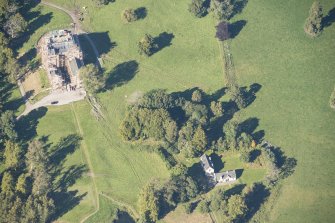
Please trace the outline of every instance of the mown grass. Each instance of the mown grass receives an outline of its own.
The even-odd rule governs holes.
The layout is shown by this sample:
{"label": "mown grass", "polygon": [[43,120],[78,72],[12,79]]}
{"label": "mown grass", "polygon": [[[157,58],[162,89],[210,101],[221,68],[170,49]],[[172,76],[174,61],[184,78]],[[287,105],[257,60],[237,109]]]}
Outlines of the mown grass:
{"label": "mown grass", "polygon": [[[247,24],[232,42],[232,48],[238,81],[242,86],[258,83],[262,85],[255,102],[244,111],[241,118],[257,117],[261,120],[257,130],[264,130],[266,139],[279,146],[290,156],[294,157],[299,161],[293,176],[286,180],[275,207],[265,214],[271,222],[332,222],[335,216],[333,211],[335,194],[332,184],[334,178],[332,172],[334,168],[334,154],[332,150],[334,142],[335,114],[328,106],[328,99],[334,85],[334,43],[331,39],[335,32],[335,26],[327,27],[322,35],[314,40],[306,37],[303,31],[303,25],[312,1],[303,1],[295,0],[287,2],[271,0],[250,1],[242,13],[233,20],[246,20]],[[136,1],[125,0],[116,2],[101,8],[95,8],[87,1],[80,2],[81,6],[88,5],[89,16],[84,22],[87,28],[98,34],[92,36],[93,40],[98,43],[99,51],[105,55],[104,64],[107,74],[118,64],[134,60],[139,63],[138,72],[125,84],[98,96],[106,108],[112,137],[109,143],[103,135],[104,131],[88,112],[90,108],[84,102],[75,105],[92,161],[99,190],[134,206],[141,186],[153,177],[167,178],[168,174],[161,161],[157,156],[145,152],[143,147],[122,142],[118,134],[118,127],[124,116],[126,97],[137,91],[145,91],[155,88],[165,88],[169,91],[180,91],[196,86],[200,87],[207,91],[213,91],[223,87],[222,63],[217,43],[214,37],[215,33],[213,19],[209,16],[202,19],[196,19],[187,12],[188,1],[171,1],[159,2],[146,0]],[[164,48],[149,58],[139,56],[137,52],[137,43],[146,32],[157,37],[161,32],[173,33],[174,37],[171,42],[171,46]],[[123,24],[120,13],[127,7],[146,7],[149,13],[145,19],[129,24]],[[138,178],[120,151],[128,156],[137,171]],[[78,212],[72,211],[67,214],[69,221],[76,221]],[[326,12],[335,6],[334,1],[322,1],[325,5]],[[246,174],[246,182],[253,178]],[[61,4],[65,0],[53,0]],[[59,125],[61,118],[54,122]],[[111,42],[115,42],[113,50]],[[249,173],[254,176],[259,173]]]}
{"label": "mown grass", "polygon": [[[265,130],[265,137],[273,144],[280,146],[285,153],[296,158],[298,163],[294,175],[283,182],[283,186],[278,201],[270,213],[265,213],[264,216],[269,215],[269,222],[332,222],[335,217],[334,206],[335,191],[332,185],[334,180],[334,149],[335,114],[330,108],[328,102],[335,80],[334,72],[335,68],[335,45],[333,39],[335,32],[335,24],[326,28],[319,38],[311,39],[304,34],[303,27],[309,8],[313,1],[287,1],[264,0],[260,1],[249,1],[243,13],[234,20],[246,20],[247,24],[232,42],[232,51],[239,83],[243,85],[249,85],[256,82],[262,85],[255,101],[244,113],[244,117],[256,117],[261,119],[257,130]],[[335,6],[335,1],[320,1],[324,6],[325,15]]]}

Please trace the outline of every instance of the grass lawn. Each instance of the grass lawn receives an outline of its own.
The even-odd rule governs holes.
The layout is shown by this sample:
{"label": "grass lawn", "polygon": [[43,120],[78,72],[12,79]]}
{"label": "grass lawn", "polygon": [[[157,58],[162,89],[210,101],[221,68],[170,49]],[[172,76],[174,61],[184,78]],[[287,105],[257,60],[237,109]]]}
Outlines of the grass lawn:
{"label": "grass lawn", "polygon": [[44,6],[39,4],[24,15],[24,17],[28,20],[29,24],[28,26],[29,30],[22,46],[20,45],[19,54],[23,54],[34,48],[42,35],[50,31],[57,29],[67,28],[70,27],[71,20],[69,16],[62,12],[58,10]]}
{"label": "grass lawn", "polygon": [[245,184],[249,184],[249,185],[253,183],[262,181],[266,173],[266,169],[262,168],[252,168],[242,162],[239,157],[239,154],[232,154],[234,155],[230,155],[224,156],[222,158],[223,165],[224,167],[218,172],[221,172],[229,170],[237,170],[238,183]]}
{"label": "grass lawn", "polygon": [[[290,1],[260,0],[262,1],[249,1],[243,13],[233,20],[247,20],[246,25],[232,42],[232,49],[238,80],[242,86],[257,83],[262,85],[255,101],[244,113],[244,118],[255,117],[259,119],[259,125],[257,130],[264,130],[266,139],[284,150],[286,154],[297,159],[298,164],[294,175],[286,180],[276,204],[268,215],[267,222],[332,222],[335,217],[334,207],[335,192],[333,184],[335,178],[333,172],[335,165],[333,161],[335,157],[334,149],[335,113],[330,109],[328,101],[335,84],[335,62],[335,46],[334,42],[335,24],[326,28],[321,36],[313,40],[304,35],[303,25],[313,0],[303,1],[296,0]],[[324,15],[335,6],[335,0],[321,2],[324,6]]]}
{"label": "grass lawn", "polygon": [[[266,139],[279,146],[289,155],[297,159],[298,163],[295,174],[286,180],[275,207],[267,213],[266,222],[331,222],[335,217],[333,213],[335,193],[333,186],[334,154],[332,150],[334,145],[335,113],[329,108],[328,100],[335,83],[334,69],[335,47],[332,37],[335,33],[335,25],[326,28],[321,37],[314,40],[307,38],[303,31],[303,25],[312,1],[304,1],[294,0],[285,2],[272,0],[249,1],[243,12],[233,20],[247,20],[246,25],[232,42],[232,48],[238,81],[243,86],[258,83],[262,86],[254,103],[242,112],[241,118],[255,117],[259,119],[258,130],[264,130]],[[101,127],[90,113],[90,108],[85,102],[75,103],[74,109],[82,129],[90,161],[92,163],[97,189],[120,201],[136,207],[137,196],[141,187],[152,178],[166,178],[170,175],[157,155],[146,152],[143,146],[129,144],[122,142],[118,133],[118,128],[125,112],[126,98],[134,92],[139,91],[145,92],[154,88],[164,88],[170,91],[181,91],[194,87],[200,87],[207,92],[212,92],[223,87],[222,62],[218,45],[215,36],[214,22],[211,16],[196,20],[187,10],[188,1],[173,0],[169,1],[131,0],[118,1],[101,8],[91,7],[87,0],[79,2],[84,6],[87,2],[90,15],[84,23],[92,32],[91,37],[97,43],[100,53],[104,55],[104,67],[114,85],[99,97],[106,111],[108,129]],[[71,131],[77,132],[69,106],[55,109],[50,108],[46,116],[40,120],[38,131],[39,135],[50,135],[50,139],[55,140]],[[48,25],[37,30],[23,47],[22,52],[29,50],[43,33],[62,24],[66,27],[69,22],[67,16],[46,7],[40,7],[44,15],[52,11],[54,17]],[[158,38],[162,43],[161,50],[148,58],[139,56],[137,52],[137,43],[146,32]],[[88,193],[79,205],[63,216],[62,221],[77,222],[88,212],[93,209],[92,193]],[[120,14],[126,8],[137,8],[144,7],[148,10],[147,17],[131,24],[123,24]],[[248,183],[264,174],[251,169],[242,173],[243,183]],[[91,190],[90,180],[83,176],[72,188],[80,188],[80,193]],[[76,150],[67,160],[68,165],[82,161]],[[224,168],[233,168],[240,165],[238,160],[232,158],[227,160]],[[335,6],[335,1],[323,1],[326,12]],[[52,0],[59,3],[65,0]],[[62,114],[61,109],[68,110]]]}

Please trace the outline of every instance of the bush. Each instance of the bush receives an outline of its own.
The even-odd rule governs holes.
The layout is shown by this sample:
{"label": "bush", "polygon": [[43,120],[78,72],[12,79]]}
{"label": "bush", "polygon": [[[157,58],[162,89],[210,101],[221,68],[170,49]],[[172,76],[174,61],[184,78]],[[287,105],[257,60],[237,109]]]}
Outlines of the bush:
{"label": "bush", "polygon": [[305,33],[312,37],[316,37],[317,36],[321,33],[322,29],[322,21],[323,11],[322,7],[318,1],[315,1],[312,5],[309,12],[309,16],[306,20],[304,29]]}
{"label": "bush", "polygon": [[184,208],[186,213],[189,214],[191,214],[193,210],[193,205],[190,201],[189,203],[184,204]]}
{"label": "bush", "polygon": [[192,0],[192,1],[189,5],[189,10],[188,8],[189,12],[190,12],[194,15],[199,18],[204,16],[205,14],[206,16],[207,11],[207,7],[205,6],[206,0]]}
{"label": "bush", "polygon": [[198,102],[199,104],[202,100],[202,93],[201,91],[197,89],[198,90],[195,90],[192,94],[192,98],[191,98],[193,102]]}
{"label": "bush", "polygon": [[234,12],[234,5],[233,0],[213,0],[211,1],[211,5],[210,7],[214,17],[215,18],[219,20],[225,19],[223,20],[228,20],[233,16]]}
{"label": "bush", "polygon": [[145,34],[145,35],[142,39],[138,44],[139,52],[142,55],[150,56],[154,53],[158,46],[157,45],[154,40],[154,39],[151,35],[147,34]]}
{"label": "bush", "polygon": [[197,207],[197,208],[199,211],[199,212],[204,214],[205,213],[209,213],[210,211],[209,205],[210,205],[208,201],[207,200],[204,200],[200,201]]}
{"label": "bush", "polygon": [[224,113],[223,109],[222,104],[223,103],[219,102],[212,101],[210,105],[211,110],[214,116],[219,116],[223,115],[223,111]]}
{"label": "bush", "polygon": [[122,18],[127,22],[129,23],[138,20],[138,17],[135,11],[136,10],[130,9],[125,9],[122,14]]}

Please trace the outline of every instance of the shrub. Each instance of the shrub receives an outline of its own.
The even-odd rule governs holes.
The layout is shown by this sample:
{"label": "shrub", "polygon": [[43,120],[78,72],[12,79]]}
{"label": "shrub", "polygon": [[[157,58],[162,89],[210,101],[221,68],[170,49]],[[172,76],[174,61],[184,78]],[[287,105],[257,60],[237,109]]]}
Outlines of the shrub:
{"label": "shrub", "polygon": [[197,208],[199,211],[199,212],[204,214],[205,213],[209,213],[210,211],[209,205],[210,205],[208,201],[207,200],[204,200],[200,201],[197,207]]}
{"label": "shrub", "polygon": [[193,210],[193,205],[190,201],[189,203],[184,204],[184,208],[186,213],[189,214],[191,214]]}
{"label": "shrub", "polygon": [[130,9],[125,9],[122,14],[122,18],[127,22],[129,23],[138,20],[138,17],[135,11],[136,10]]}
{"label": "shrub", "polygon": [[154,39],[151,35],[147,34],[145,34],[145,35],[142,39],[138,44],[139,52],[142,55],[151,56],[157,48],[158,47],[154,40]]}
{"label": "shrub", "polygon": [[323,12],[322,7],[318,1],[315,1],[312,5],[309,12],[309,16],[306,20],[304,29],[305,33],[312,37],[316,37],[317,36],[321,33],[322,29],[322,17],[323,15],[322,10]]}
{"label": "shrub", "polygon": [[234,12],[234,5],[233,0],[212,0],[210,8],[213,14],[214,18],[215,18],[219,20],[225,19],[223,20],[228,20],[233,16]]}
{"label": "shrub", "polygon": [[193,102],[198,102],[199,104],[202,100],[202,93],[201,91],[197,89],[198,90],[195,90],[192,94],[192,98],[191,98]]}
{"label": "shrub", "polygon": [[211,110],[214,115],[215,116],[219,116],[223,115],[223,111],[224,113],[223,109],[222,104],[223,103],[219,102],[212,101],[210,105]]}
{"label": "shrub", "polygon": [[195,16],[199,18],[204,16],[205,14],[206,16],[207,10],[207,9],[205,5],[206,1],[207,0],[192,0],[192,1],[189,5],[189,9],[188,7],[189,12],[190,12]]}

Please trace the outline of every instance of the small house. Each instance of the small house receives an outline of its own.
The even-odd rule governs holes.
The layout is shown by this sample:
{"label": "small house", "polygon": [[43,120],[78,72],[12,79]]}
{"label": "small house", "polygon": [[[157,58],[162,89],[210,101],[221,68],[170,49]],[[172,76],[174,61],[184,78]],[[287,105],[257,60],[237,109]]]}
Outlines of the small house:
{"label": "small house", "polygon": [[211,175],[213,175],[215,172],[213,163],[210,157],[209,157],[205,154],[203,154],[200,158],[202,166],[206,174]]}
{"label": "small house", "polygon": [[215,179],[217,183],[226,183],[236,181],[236,174],[235,170],[228,170],[228,171],[217,173],[215,175]]}

